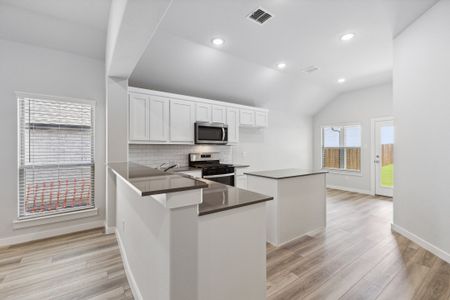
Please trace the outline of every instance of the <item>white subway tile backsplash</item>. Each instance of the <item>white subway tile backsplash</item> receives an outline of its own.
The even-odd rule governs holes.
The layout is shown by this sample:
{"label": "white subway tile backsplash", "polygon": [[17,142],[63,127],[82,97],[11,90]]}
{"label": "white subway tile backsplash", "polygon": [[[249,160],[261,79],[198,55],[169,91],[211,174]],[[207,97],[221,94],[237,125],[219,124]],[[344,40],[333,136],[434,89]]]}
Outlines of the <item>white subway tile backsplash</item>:
{"label": "white subway tile backsplash", "polygon": [[209,152],[219,152],[221,162],[226,163],[232,163],[232,146],[200,145],[165,145],[129,144],[129,161],[134,162],[152,167],[157,167],[166,162],[175,163],[181,166],[188,166],[188,153]]}

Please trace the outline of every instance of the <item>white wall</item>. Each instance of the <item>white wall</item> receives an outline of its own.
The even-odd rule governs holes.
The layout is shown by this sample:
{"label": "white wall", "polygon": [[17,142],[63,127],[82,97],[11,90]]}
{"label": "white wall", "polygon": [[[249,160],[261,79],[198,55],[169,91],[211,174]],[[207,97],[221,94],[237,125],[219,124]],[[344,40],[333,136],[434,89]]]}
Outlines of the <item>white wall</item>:
{"label": "white wall", "polygon": [[361,175],[350,175],[334,173],[327,174],[327,185],[341,187],[346,189],[370,193],[371,189],[371,165],[372,161],[371,156],[371,119],[381,117],[393,116],[392,84],[388,83],[382,85],[376,86],[341,94],[328,104],[319,112],[314,117],[314,164],[315,168],[321,168],[321,126],[351,124],[361,124],[362,128]]}
{"label": "white wall", "polygon": [[308,116],[302,116],[286,110],[282,111],[277,109],[268,107],[270,111],[269,114],[269,127],[264,129],[240,128],[240,141],[239,145],[233,147],[233,161],[236,163],[246,163],[250,164],[250,170],[261,170],[291,168],[299,168],[308,169],[312,167],[312,118]]}
{"label": "white wall", "polygon": [[[0,160],[1,171],[0,176],[0,242],[12,237],[18,238],[19,235],[38,234],[43,237],[46,231],[53,230],[64,231],[64,227],[74,226],[81,224],[90,224],[103,222],[105,201],[105,170],[104,166],[105,158],[105,104],[104,62],[67,53],[8,41],[0,40],[0,97],[1,101],[0,118],[0,134],[2,141]],[[17,178],[18,174],[17,165],[17,102],[14,92],[19,91],[69,97],[92,99],[96,101],[96,136],[95,145],[96,174],[95,201],[101,215],[73,221],[23,229],[13,229],[13,222],[17,215]]]}
{"label": "white wall", "polygon": [[447,260],[450,261],[450,128],[450,58],[450,37],[449,33],[450,23],[450,0],[441,0],[395,39],[394,68],[394,113],[396,121],[396,140],[395,155],[396,159],[394,209],[394,224],[446,253]]}

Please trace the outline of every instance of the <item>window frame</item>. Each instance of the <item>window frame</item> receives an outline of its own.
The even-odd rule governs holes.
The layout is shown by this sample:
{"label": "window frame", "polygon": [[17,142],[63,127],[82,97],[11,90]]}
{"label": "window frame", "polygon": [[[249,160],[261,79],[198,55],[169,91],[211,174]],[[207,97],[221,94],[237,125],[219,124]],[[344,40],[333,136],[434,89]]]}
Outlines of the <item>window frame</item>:
{"label": "window frame", "polygon": [[[42,94],[16,91],[15,96],[17,111],[17,124],[16,128],[17,132],[17,178],[17,203],[16,220],[12,221],[15,227],[19,224],[23,223],[25,224],[29,223],[32,225],[19,225],[18,228],[39,225],[56,222],[60,220],[84,218],[84,217],[98,214],[98,209],[95,202],[96,172],[96,117],[97,103],[95,100]],[[45,100],[82,104],[87,104],[92,106],[93,112],[91,117],[93,126],[92,135],[92,148],[93,183],[92,198],[93,205],[92,207],[76,210],[69,210],[51,214],[45,214],[34,216],[21,216],[20,205],[20,170],[22,166],[21,163],[21,122],[20,99],[23,98],[33,98]]]}
{"label": "window frame", "polygon": [[[363,127],[361,123],[336,123],[332,125],[324,125],[320,126],[320,169],[325,170],[331,173],[348,175],[355,176],[362,176],[362,168],[363,146],[362,140],[363,132]],[[359,127],[361,131],[360,137],[361,141],[360,150],[360,170],[356,170],[343,168],[327,168],[323,166],[324,162],[323,154],[324,144],[324,128],[342,128],[345,132],[345,127]],[[344,146],[345,140],[345,133],[340,134],[339,141],[339,148],[342,149],[348,148]],[[344,167],[347,163],[347,158],[344,153]]]}

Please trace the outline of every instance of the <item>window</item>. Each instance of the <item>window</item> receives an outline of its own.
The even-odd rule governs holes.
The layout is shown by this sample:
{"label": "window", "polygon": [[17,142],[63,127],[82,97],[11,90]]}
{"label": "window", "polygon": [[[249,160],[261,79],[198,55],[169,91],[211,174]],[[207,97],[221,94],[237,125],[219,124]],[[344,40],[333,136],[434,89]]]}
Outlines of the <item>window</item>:
{"label": "window", "polygon": [[26,95],[18,95],[19,123],[19,192],[18,215],[19,219],[33,218],[75,211],[94,207],[94,102],[78,100],[58,99],[50,97],[34,97]]}
{"label": "window", "polygon": [[349,126],[342,126],[322,127],[322,168],[352,171],[360,171],[361,161],[361,126],[357,125],[353,125]]}

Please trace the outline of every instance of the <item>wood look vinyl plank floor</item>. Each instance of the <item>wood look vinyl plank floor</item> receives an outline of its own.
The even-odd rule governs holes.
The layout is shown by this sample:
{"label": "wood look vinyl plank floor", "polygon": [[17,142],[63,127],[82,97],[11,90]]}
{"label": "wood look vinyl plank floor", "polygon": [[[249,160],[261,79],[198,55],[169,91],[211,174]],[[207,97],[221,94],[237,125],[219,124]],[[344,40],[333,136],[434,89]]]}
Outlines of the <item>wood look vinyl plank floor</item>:
{"label": "wood look vinyl plank floor", "polygon": [[[406,299],[422,300],[435,299],[450,300],[450,265],[402,236],[391,232],[390,227],[392,219],[392,198],[372,196],[329,189],[327,193],[327,230],[312,236],[305,236],[281,247],[267,246],[267,296],[269,300],[290,299],[376,299],[380,300],[393,299],[397,300]],[[105,235],[102,229],[91,230],[18,245],[0,248],[0,299],[40,300],[45,299],[134,299],[126,278],[115,235]]]}

